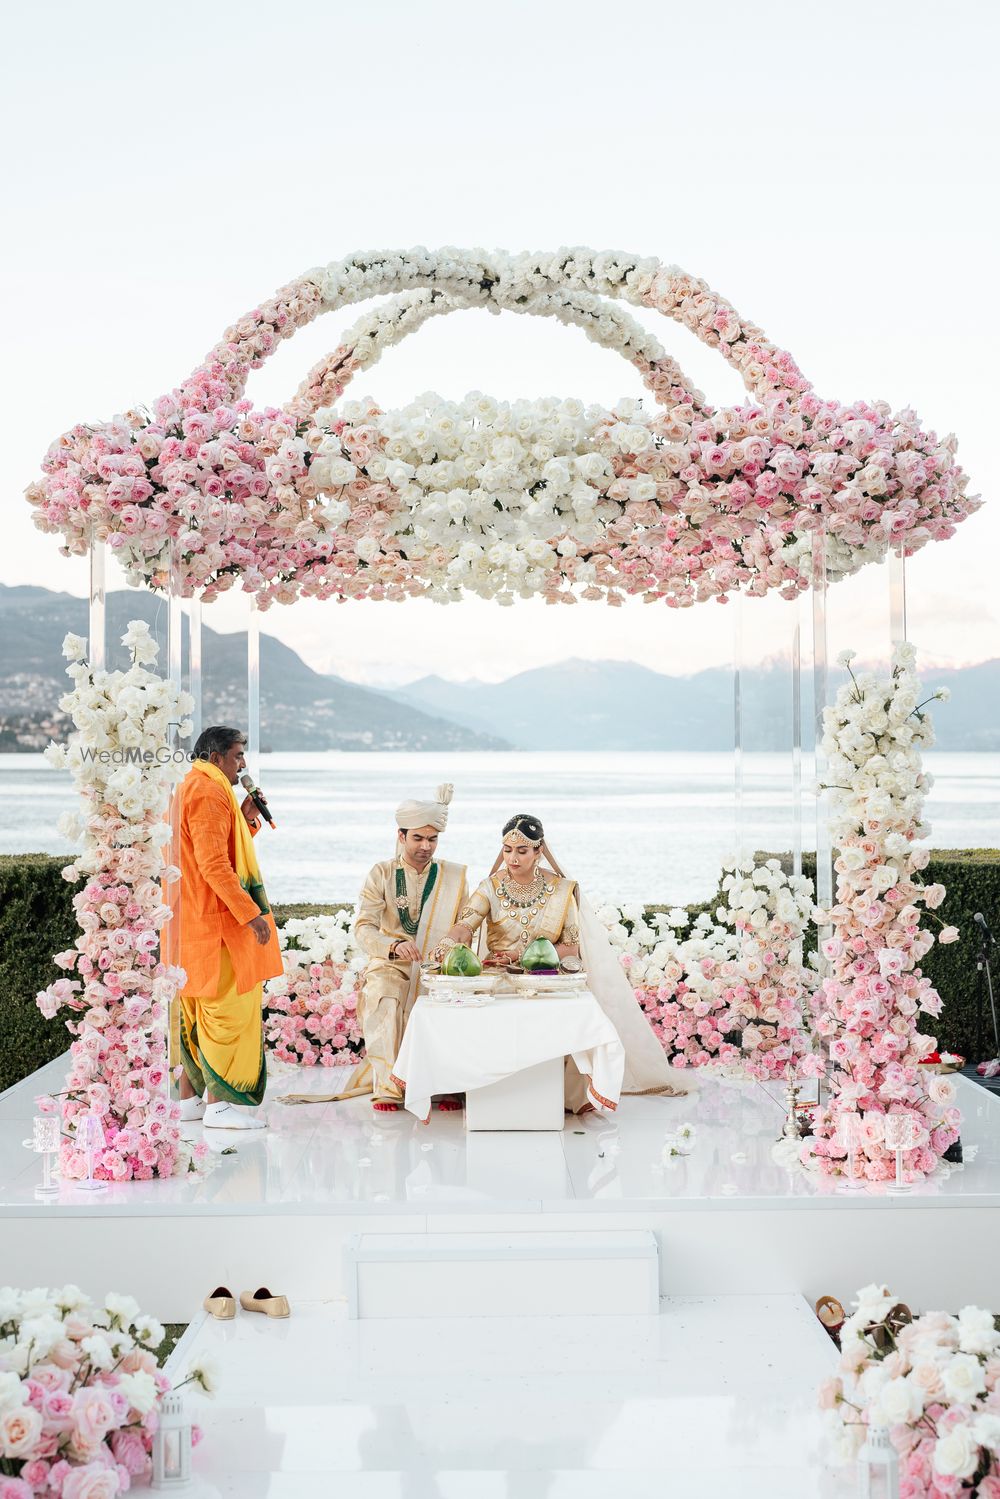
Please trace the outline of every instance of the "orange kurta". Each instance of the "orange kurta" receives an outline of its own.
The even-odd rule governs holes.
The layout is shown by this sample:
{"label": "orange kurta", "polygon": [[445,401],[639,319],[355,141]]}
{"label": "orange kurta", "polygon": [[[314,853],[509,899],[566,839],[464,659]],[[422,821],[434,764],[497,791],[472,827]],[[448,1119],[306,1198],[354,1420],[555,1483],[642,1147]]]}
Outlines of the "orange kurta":
{"label": "orange kurta", "polygon": [[223,945],[230,953],[238,992],[245,993],[259,983],[282,973],[282,960],[272,914],[264,915],[272,931],[268,944],[260,944],[247,923],[261,913],[254,899],[241,887],[235,864],[235,819],[242,814],[232,795],[210,778],[192,769],[178,788],[181,881],[179,893],[180,905],[179,960],[187,975],[184,994],[198,997],[215,995],[218,989]]}

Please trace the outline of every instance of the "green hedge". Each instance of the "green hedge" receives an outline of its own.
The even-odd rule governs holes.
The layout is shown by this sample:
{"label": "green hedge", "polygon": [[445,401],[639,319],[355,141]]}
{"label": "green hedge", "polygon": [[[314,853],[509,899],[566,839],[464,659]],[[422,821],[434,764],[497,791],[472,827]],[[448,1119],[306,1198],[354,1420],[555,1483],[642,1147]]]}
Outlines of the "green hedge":
{"label": "green hedge", "polygon": [[69,860],[41,854],[0,855],[0,1091],[11,1086],[66,1050],[69,1042],[64,1020],[46,1021],[35,1004],[36,993],[64,974],[52,963],[52,955],[72,946],[78,931],[71,901],[76,888],[62,878],[61,871]]}
{"label": "green hedge", "polygon": [[[35,994],[60,975],[51,954],[72,947],[77,931],[72,902],[74,888],[61,878],[65,859],[38,854],[0,855],[0,1087],[1,1092],[67,1049],[68,1038],[63,1019],[45,1021],[35,1003]],[[1000,910],[1000,849],[934,851],[924,879],[945,884],[948,894],[936,916],[960,929],[961,940],[949,946],[934,945],[923,966],[943,997],[945,1007],[936,1023],[928,1019],[924,1028],[937,1035],[941,1047],[974,1057],[978,944],[972,914],[982,910],[991,922]],[[299,903],[274,907],[276,923],[336,912],[344,906]],[[716,907],[716,899],[688,907],[693,915]],[[804,873],[814,876],[816,855],[804,855]],[[756,858],[778,857],[790,868],[790,856],[759,853]]]}

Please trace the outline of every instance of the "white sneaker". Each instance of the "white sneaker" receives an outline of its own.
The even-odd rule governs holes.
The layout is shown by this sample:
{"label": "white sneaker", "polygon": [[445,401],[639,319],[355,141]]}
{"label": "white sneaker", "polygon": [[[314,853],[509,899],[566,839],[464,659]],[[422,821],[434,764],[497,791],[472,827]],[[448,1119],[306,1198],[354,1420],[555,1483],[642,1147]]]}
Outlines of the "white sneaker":
{"label": "white sneaker", "polygon": [[181,1123],[199,1120],[205,1115],[206,1107],[203,1099],[197,1096],[194,1096],[180,1100],[180,1119]]}
{"label": "white sneaker", "polygon": [[264,1130],[267,1126],[265,1120],[251,1115],[246,1108],[237,1107],[227,1102],[217,1102],[207,1106],[204,1113],[203,1123],[205,1128],[221,1128],[235,1130]]}

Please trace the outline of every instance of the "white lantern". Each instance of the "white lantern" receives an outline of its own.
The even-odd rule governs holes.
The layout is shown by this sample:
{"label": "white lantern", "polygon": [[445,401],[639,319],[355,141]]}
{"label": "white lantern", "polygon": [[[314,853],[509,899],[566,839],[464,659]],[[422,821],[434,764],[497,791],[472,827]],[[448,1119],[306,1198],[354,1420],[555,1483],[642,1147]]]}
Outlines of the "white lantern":
{"label": "white lantern", "polygon": [[180,1490],[189,1486],[191,1479],[191,1455],[192,1449],[191,1424],[186,1412],[183,1394],[178,1391],[168,1391],[161,1400],[159,1425],[154,1435],[152,1454],[152,1485],[153,1489]]}
{"label": "white lantern", "polygon": [[897,1454],[890,1441],[887,1427],[869,1423],[866,1440],[858,1453],[858,1487],[859,1499],[899,1499],[899,1466]]}

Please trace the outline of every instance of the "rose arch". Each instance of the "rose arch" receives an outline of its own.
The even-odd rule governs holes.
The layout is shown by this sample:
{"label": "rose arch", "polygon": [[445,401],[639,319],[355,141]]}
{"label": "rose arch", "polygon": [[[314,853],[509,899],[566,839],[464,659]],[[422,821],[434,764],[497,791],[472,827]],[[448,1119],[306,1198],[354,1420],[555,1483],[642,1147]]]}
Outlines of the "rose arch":
{"label": "rose arch", "polygon": [[[67,874],[86,879],[76,901],[83,935],[58,960],[70,974],[39,997],[47,1012],[68,1011],[74,1061],[64,1104],[66,1170],[82,1169],[71,1135],[80,1112],[97,1109],[105,1120],[104,1172],[124,1177],[170,1173],[180,1159],[176,1112],[167,1095],[166,1014],[183,976],[170,955],[168,905],[161,888],[171,765],[109,770],[81,753],[82,744],[155,746],[191,706],[180,691],[180,599],[210,601],[237,583],[263,608],[301,597],[456,600],[471,592],[506,603],[537,595],[552,603],[637,597],[677,607],[776,590],[787,598],[946,536],[980,505],[955,459],[955,440],[924,429],[913,411],[862,399],[847,405],[817,395],[792,358],[704,283],[653,258],[578,249],[520,255],[451,249],[360,253],[300,277],[239,319],[177,389],[106,422],[79,424],[54,442],[28,495],[39,529],[62,536],[63,552],[92,557],[91,642],[68,642],[77,738],[50,758],[71,768],[82,792],[81,852]],[[917,966],[929,934],[919,931],[919,857],[911,857],[921,803],[919,729],[895,748],[917,755],[914,786],[879,784],[898,843],[846,859],[843,850],[877,820],[861,794],[836,824],[839,875],[850,877],[835,905],[820,865],[819,898],[836,943],[862,902],[872,939],[855,974],[837,968],[844,947],[828,949],[829,971],[812,1001],[814,1029],[831,1040],[834,1096],[815,1151],[825,1170],[842,1169],[835,1133],[837,1110],[869,1115],[903,1103],[913,1114],[910,1168],[928,1171],[954,1135],[954,1123],[922,1087],[914,1011],[935,1005]],[[557,318],[624,356],[638,371],[651,403],[626,398],[608,410],[576,398],[502,402],[476,391],[458,402],[425,393],[400,411],[343,398],[353,378],[431,317],[471,308]],[[811,1054],[801,936],[810,909],[800,886],[735,869],[729,884],[731,939],[687,976],[717,1020],[773,1012],[789,1069]],[[170,595],[169,680],[154,674],[155,649],[140,627],[130,629],[131,671],[104,672],[101,565],[107,547],[130,577]],[[249,375],[287,338],[323,313],[384,295],[389,298],[350,328],[283,407],[256,410],[245,395]],[[714,408],[625,304],[659,312],[686,327],[736,369],[747,392],[741,404]],[[894,1001],[911,1022],[895,1030],[902,1043],[871,1054],[870,983],[855,1014],[852,986],[873,964],[885,1026]],[[901,655],[889,682],[858,687],[881,700],[887,722],[910,701],[910,661]],[[827,751],[844,759],[831,707]],[[883,973],[878,955],[888,945],[905,953]],[[772,971],[762,981],[756,967],[765,939]],[[870,1174],[885,1174],[873,1134]]]}

